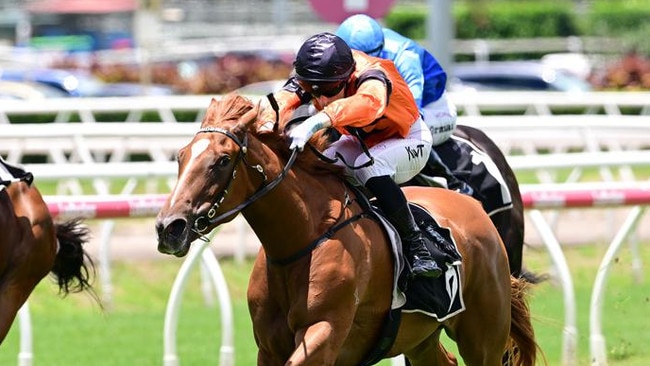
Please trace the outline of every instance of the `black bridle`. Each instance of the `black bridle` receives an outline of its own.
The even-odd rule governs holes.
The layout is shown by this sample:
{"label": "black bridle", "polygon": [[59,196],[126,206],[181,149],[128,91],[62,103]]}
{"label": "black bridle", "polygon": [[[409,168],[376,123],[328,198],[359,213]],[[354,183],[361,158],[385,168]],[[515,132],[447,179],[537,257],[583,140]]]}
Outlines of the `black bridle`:
{"label": "black bridle", "polygon": [[[217,195],[217,198],[208,211],[207,215],[202,215],[196,218],[191,230],[199,235],[199,239],[208,242],[205,232],[210,226],[230,216],[238,213],[277,186],[286,176],[293,165],[300,150],[296,148],[292,150],[291,155],[279,175],[269,182],[263,168],[260,164],[253,165],[247,161],[246,156],[248,149],[248,132],[245,133],[243,140],[239,139],[235,134],[225,129],[217,127],[203,127],[196,133],[220,133],[234,141],[239,147],[239,152],[233,166],[233,170],[225,189]],[[234,208],[216,216],[216,212],[225,199],[232,184],[237,175],[236,170],[240,162],[244,162],[246,166],[258,172],[262,177],[262,182],[255,193]],[[341,222],[344,209],[357,199],[352,199],[346,188],[341,214],[336,224],[332,226],[323,234],[307,246],[290,257],[279,259],[266,258],[270,264],[281,265],[286,265],[308,254],[321,244],[332,237],[341,229],[360,219],[372,217],[366,210]],[[267,96],[276,114],[276,120],[273,130],[277,131],[279,116],[279,108],[272,94]]]}
{"label": "black bridle", "polygon": [[[248,149],[248,134],[245,134],[242,141],[233,133],[225,129],[217,127],[203,127],[197,133],[197,135],[203,133],[219,133],[224,135],[234,141],[239,147],[239,152],[233,164],[233,169],[225,189],[218,194],[216,199],[206,214],[200,216],[195,219],[192,229],[195,233],[199,234],[200,239],[206,242],[210,240],[205,236],[205,231],[212,225],[234,214],[238,213],[245,208],[270,191],[282,181],[294,163],[299,150],[293,150],[291,155],[287,163],[280,174],[267,184],[267,177],[262,166],[258,164],[253,165],[247,161],[246,156]],[[252,169],[259,173],[262,177],[262,182],[256,192],[247,199],[232,209],[225,212],[217,216],[217,210],[223,202],[227,195],[231,186],[237,175],[237,167],[240,162],[244,162],[248,168]]]}

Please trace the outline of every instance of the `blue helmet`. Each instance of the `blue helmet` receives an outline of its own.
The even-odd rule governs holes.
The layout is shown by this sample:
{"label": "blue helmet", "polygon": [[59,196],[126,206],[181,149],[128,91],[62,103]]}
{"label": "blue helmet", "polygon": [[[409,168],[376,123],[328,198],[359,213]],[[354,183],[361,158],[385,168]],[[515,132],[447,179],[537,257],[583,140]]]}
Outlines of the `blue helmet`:
{"label": "blue helmet", "polygon": [[358,14],[349,17],[343,22],[339,26],[335,33],[341,38],[352,48],[363,52],[369,55],[378,57],[384,45],[384,36],[382,28],[380,24],[372,18],[364,14]]}

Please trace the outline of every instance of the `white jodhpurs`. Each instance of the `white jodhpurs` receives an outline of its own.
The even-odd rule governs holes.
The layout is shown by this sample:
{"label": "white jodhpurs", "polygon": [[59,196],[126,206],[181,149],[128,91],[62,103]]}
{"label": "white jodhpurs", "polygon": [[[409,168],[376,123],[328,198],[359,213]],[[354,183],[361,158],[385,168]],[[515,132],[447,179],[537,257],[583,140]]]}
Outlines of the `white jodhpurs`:
{"label": "white jodhpurs", "polygon": [[[407,138],[392,138],[384,141],[370,148],[369,151],[374,160],[372,165],[359,169],[351,169],[346,166],[346,174],[355,180],[361,185],[365,184],[370,177],[389,175],[396,183],[400,184],[410,180],[424,168],[432,148],[432,136],[421,117],[412,125]],[[367,163],[370,159],[363,151],[357,138],[350,135],[342,135],[340,139],[335,142],[324,151],[324,155],[333,159],[340,155],[348,165],[358,167]],[[344,166],[343,162],[339,159],[336,164]]]}
{"label": "white jodhpurs", "polygon": [[447,97],[446,90],[438,100],[428,104],[422,108],[423,117],[425,122],[429,128],[431,132],[433,140],[433,146],[436,146],[444,142],[450,138],[456,126],[457,116],[457,111],[456,107]]}

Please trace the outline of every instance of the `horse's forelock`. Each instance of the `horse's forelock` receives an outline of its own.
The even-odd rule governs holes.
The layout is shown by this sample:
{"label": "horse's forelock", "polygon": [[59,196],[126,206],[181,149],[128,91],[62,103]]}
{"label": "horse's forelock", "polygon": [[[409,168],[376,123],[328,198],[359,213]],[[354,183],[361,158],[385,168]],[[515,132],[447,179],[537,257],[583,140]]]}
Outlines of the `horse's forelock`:
{"label": "horse's forelock", "polygon": [[236,93],[229,93],[219,100],[212,98],[211,102],[208,108],[201,127],[210,126],[217,126],[226,121],[240,121],[241,117],[254,108],[253,102],[246,98]]}

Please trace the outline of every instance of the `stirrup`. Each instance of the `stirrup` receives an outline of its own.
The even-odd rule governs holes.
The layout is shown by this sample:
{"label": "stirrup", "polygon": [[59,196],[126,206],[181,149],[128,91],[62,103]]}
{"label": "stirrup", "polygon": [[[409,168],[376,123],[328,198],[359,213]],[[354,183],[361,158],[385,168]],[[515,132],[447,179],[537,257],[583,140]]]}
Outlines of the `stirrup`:
{"label": "stirrup", "polygon": [[413,256],[410,264],[411,266],[411,272],[410,274],[411,278],[421,277],[430,278],[436,278],[440,277],[444,273],[440,267],[432,258],[428,259],[422,259],[417,256]]}
{"label": "stirrup", "polygon": [[457,192],[465,195],[472,196],[474,192],[474,191],[468,184],[464,183],[463,183],[459,186],[461,187],[454,190]]}

